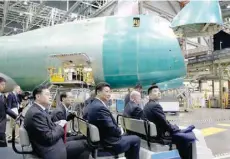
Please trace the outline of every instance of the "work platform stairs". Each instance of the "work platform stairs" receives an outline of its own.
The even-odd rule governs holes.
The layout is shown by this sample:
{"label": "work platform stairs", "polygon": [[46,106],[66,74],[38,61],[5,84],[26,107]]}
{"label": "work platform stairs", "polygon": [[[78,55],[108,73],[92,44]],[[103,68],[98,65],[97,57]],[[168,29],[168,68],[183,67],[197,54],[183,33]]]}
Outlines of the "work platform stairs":
{"label": "work platform stairs", "polygon": [[55,85],[50,82],[50,78],[47,78],[45,81],[40,84],[40,85],[44,85],[44,86],[48,87],[49,91],[50,89],[51,99],[52,97],[51,103],[53,103],[57,95],[58,90],[59,86],[57,85]]}
{"label": "work platform stairs", "polygon": [[51,86],[49,88],[52,100],[51,101],[52,104],[56,98],[56,97],[58,93],[59,86],[51,84]]}
{"label": "work platform stairs", "polygon": [[62,82],[56,83],[48,82],[47,85],[49,85],[48,89],[50,90],[51,98],[51,103],[50,110],[52,110],[52,108],[57,106],[60,101],[60,93],[65,92],[70,92],[73,94],[74,98],[74,103],[71,107],[71,110],[73,110],[81,114],[84,104],[85,100],[90,96],[91,85],[88,85],[83,82],[81,84],[81,81],[74,81],[72,82]]}

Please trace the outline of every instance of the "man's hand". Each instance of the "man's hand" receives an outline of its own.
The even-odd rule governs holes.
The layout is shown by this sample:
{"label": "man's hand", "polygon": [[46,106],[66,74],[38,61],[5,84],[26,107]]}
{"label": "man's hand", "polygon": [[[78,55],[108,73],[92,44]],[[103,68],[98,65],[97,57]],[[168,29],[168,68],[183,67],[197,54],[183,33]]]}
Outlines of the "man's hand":
{"label": "man's hand", "polygon": [[166,137],[169,137],[170,136],[170,132],[166,131],[165,134]]}
{"label": "man's hand", "polygon": [[75,116],[73,117],[77,116],[77,112],[73,111],[68,112],[73,116]]}
{"label": "man's hand", "polygon": [[55,124],[62,126],[60,127],[64,127],[67,122],[66,120],[60,120],[54,123],[57,123]]}

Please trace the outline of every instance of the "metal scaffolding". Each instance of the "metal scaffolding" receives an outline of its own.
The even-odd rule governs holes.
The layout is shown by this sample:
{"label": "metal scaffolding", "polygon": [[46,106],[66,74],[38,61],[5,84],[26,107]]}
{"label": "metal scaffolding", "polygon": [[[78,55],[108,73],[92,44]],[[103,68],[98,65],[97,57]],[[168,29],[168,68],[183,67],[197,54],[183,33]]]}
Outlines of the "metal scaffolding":
{"label": "metal scaffolding", "polygon": [[[84,0],[76,1],[71,7],[68,0],[66,2],[66,10],[63,10],[46,5],[47,1],[32,1],[34,2],[28,1],[10,1],[6,0],[4,1],[0,1],[0,36],[9,35],[15,34],[34,29],[41,27],[49,26],[66,22],[88,18],[98,11],[99,11],[106,5],[111,1],[105,0],[88,1]],[[60,1],[53,1],[53,3],[60,3]]]}

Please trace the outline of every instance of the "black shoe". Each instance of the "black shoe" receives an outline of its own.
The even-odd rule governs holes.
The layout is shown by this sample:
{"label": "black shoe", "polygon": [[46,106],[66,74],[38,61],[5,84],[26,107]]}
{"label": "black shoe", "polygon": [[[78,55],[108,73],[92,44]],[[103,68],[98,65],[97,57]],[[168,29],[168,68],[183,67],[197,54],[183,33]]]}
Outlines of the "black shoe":
{"label": "black shoe", "polygon": [[9,138],[8,143],[12,143],[12,139],[10,139]]}
{"label": "black shoe", "polygon": [[0,147],[7,147],[7,142],[5,141],[0,140]]}

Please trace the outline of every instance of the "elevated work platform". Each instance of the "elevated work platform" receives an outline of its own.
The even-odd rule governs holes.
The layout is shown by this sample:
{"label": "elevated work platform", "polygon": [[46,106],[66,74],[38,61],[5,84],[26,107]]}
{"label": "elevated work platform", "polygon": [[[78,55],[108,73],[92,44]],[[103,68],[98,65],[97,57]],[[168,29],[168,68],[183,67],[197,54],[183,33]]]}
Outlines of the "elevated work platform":
{"label": "elevated work platform", "polygon": [[71,53],[67,54],[54,54],[49,56],[49,60],[48,77],[49,75],[48,80],[50,85],[50,90],[52,97],[52,106],[55,107],[59,105],[60,99],[60,94],[63,92],[72,92],[74,100],[75,103],[82,104],[88,97],[90,90],[94,85],[93,73],[92,70],[89,57],[84,53]]}
{"label": "elevated work platform", "polygon": [[69,54],[54,54],[49,57],[49,63],[50,67],[48,69],[50,80],[51,83],[57,85],[63,86],[64,85],[68,87],[84,87],[84,88],[90,85],[94,85],[93,75],[91,65],[90,67],[90,62],[89,58],[86,54],[82,53],[71,53]]}
{"label": "elevated work platform", "polygon": [[223,49],[225,50],[217,51],[216,51],[212,54],[210,54],[202,56],[196,57],[198,58],[190,59],[188,61],[188,65],[192,64],[196,64],[204,62],[212,62],[216,63],[214,62],[219,62],[223,63],[230,62],[230,49]]}
{"label": "elevated work platform", "polygon": [[84,82],[76,80],[77,81],[70,81],[56,82],[52,82],[51,80],[51,84],[63,87],[72,88],[77,88],[75,87],[80,88],[90,88],[94,86],[89,84],[88,84]]}

